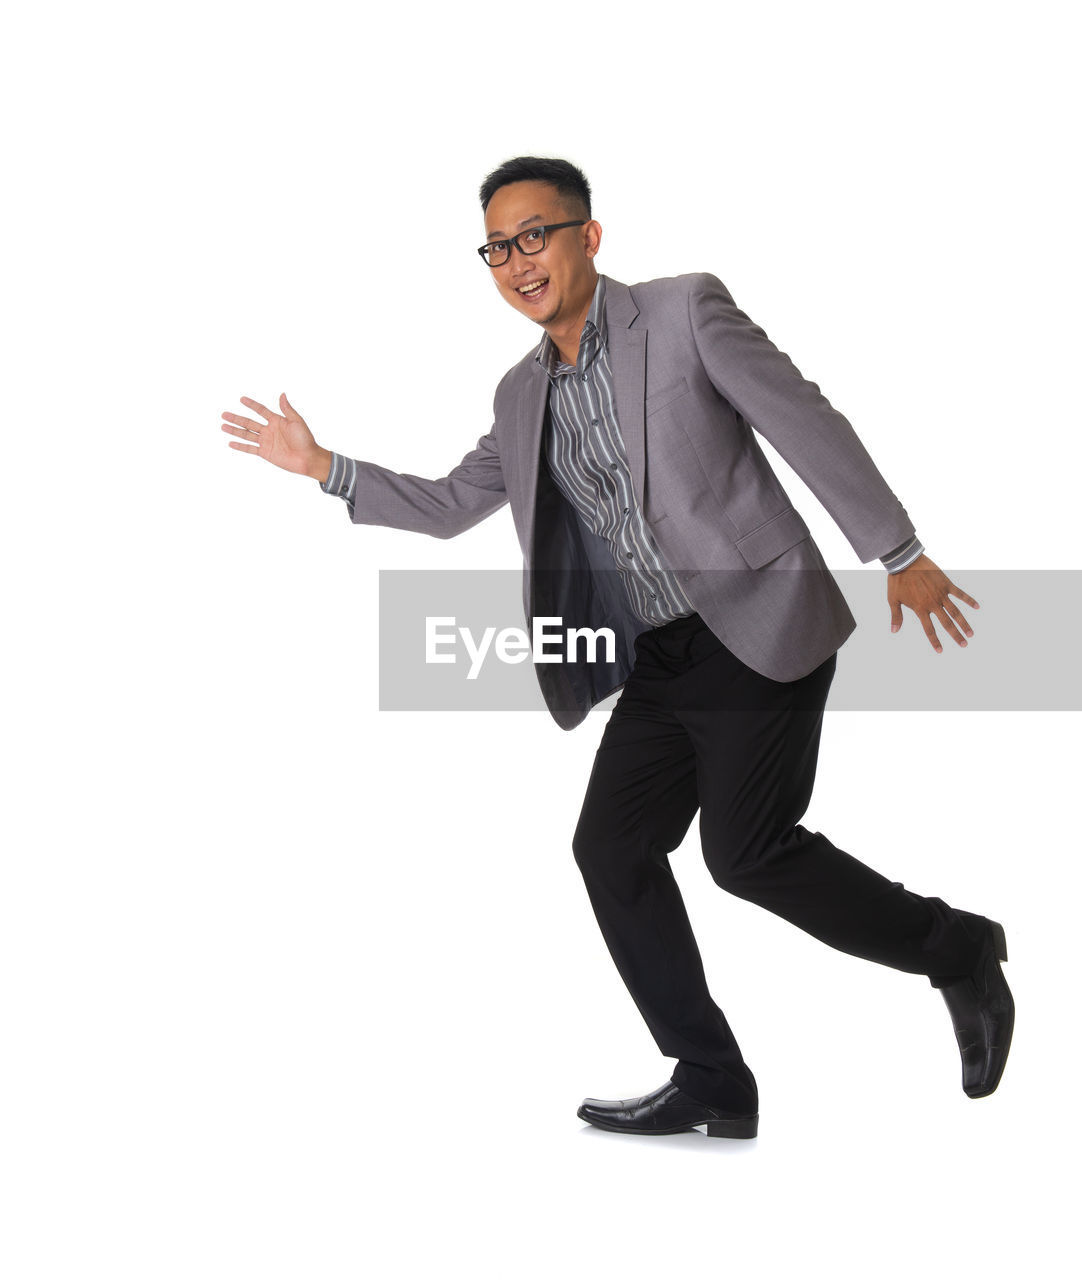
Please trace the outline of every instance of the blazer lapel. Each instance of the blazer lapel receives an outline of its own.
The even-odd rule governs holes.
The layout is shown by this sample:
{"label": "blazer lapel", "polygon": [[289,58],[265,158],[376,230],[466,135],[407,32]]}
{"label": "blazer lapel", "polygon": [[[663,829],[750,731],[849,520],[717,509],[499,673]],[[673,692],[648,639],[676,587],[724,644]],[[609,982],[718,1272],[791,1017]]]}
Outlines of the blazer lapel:
{"label": "blazer lapel", "polygon": [[518,400],[518,417],[516,439],[521,475],[522,508],[525,514],[524,529],[524,545],[528,556],[532,559],[541,443],[548,401],[549,381],[547,374],[535,363],[527,371],[526,385]]}
{"label": "blazer lapel", "polygon": [[645,445],[645,390],[647,329],[631,327],[638,314],[638,309],[627,286],[606,276],[606,320],[609,356],[612,370],[618,422],[627,453],[635,495],[641,510],[644,500]]}

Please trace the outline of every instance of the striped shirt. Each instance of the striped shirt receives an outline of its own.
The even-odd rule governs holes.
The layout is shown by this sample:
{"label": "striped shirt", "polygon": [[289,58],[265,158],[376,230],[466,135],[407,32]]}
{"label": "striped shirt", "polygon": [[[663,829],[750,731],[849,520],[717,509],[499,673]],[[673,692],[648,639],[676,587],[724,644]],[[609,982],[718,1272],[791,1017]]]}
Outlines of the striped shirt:
{"label": "striped shirt", "polygon": [[535,359],[550,379],[549,405],[551,424],[544,443],[549,470],[560,490],[589,528],[607,542],[637,618],[653,627],[696,612],[671,570],[664,565],[635,497],[625,445],[617,422],[614,385],[608,351],[605,311],[605,278],[600,276],[582,333],[576,366],[561,361],[556,347],[546,332]]}
{"label": "striped shirt", "polygon": [[[550,379],[549,403],[551,426],[544,442],[545,456],[556,484],[590,529],[607,541],[637,617],[653,627],[696,611],[669,568],[663,563],[635,497],[624,443],[617,421],[605,315],[605,276],[600,276],[580,340],[577,366],[560,361],[555,345],[546,333],[535,357]],[[354,513],[356,461],[333,452],[330,472],[320,489],[346,501],[351,519]],[[915,535],[880,559],[885,569],[891,574],[904,570],[925,551]]]}

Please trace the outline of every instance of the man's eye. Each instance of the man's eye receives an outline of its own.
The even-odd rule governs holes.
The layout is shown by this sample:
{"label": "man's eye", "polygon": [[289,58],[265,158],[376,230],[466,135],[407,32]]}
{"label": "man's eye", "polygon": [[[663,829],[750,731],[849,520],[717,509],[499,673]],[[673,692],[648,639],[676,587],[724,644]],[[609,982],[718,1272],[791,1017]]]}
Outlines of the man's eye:
{"label": "man's eye", "polygon": [[532,230],[534,231],[527,232],[525,238],[528,243],[535,243],[543,239],[543,233],[539,230]]}
{"label": "man's eye", "polygon": [[507,249],[507,242],[501,242],[491,242],[488,247],[491,252],[497,254],[504,253]]}

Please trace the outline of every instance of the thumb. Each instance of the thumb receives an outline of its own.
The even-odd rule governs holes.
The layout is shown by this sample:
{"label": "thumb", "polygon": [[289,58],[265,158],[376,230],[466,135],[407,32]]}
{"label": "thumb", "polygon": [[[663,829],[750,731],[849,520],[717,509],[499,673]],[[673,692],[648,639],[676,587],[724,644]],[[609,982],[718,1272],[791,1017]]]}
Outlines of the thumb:
{"label": "thumb", "polygon": [[288,400],[284,391],[280,396],[280,406],[287,416],[298,416],[295,410]]}
{"label": "thumb", "polygon": [[896,600],[891,603],[891,633],[897,632],[902,627],[903,617],[901,603]]}

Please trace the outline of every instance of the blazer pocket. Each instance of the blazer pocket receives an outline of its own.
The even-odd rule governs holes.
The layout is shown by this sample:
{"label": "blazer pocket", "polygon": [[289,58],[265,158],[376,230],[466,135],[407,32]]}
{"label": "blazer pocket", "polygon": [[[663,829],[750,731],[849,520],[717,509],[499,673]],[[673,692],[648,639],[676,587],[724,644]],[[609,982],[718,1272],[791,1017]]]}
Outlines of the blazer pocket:
{"label": "blazer pocket", "polygon": [[657,391],[645,399],[645,415],[648,417],[655,412],[688,393],[690,389],[687,382],[686,377],[682,377],[678,382]]}
{"label": "blazer pocket", "polygon": [[810,537],[810,533],[802,517],[794,508],[788,508],[736,541],[735,545],[749,567],[758,568],[768,563],[804,539]]}

